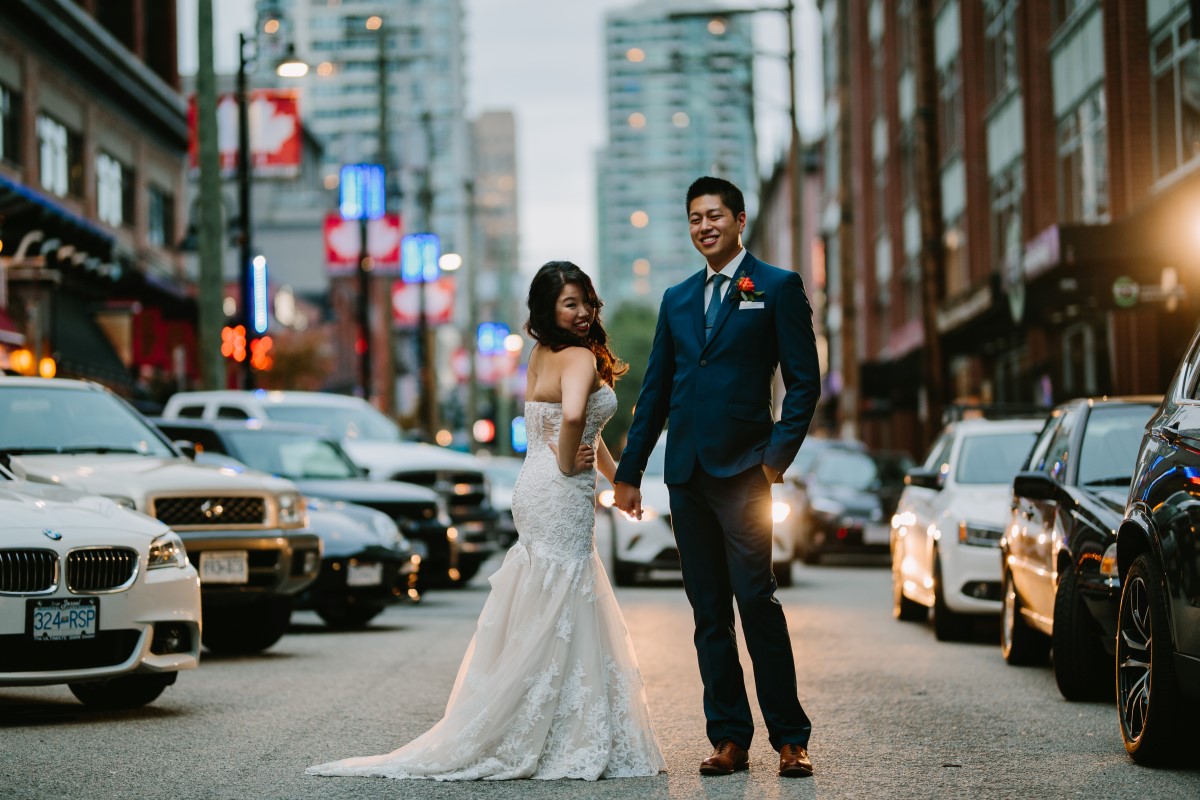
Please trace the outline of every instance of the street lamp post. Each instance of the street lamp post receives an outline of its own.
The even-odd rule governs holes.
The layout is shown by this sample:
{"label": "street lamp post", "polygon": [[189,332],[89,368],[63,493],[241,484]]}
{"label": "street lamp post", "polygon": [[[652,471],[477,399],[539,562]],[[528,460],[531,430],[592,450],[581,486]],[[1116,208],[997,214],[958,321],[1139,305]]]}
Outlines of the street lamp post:
{"label": "street lamp post", "polygon": [[[247,58],[246,54],[247,38],[244,33],[238,32],[238,52],[239,60],[236,86],[238,109],[238,189],[241,230],[239,240],[239,317],[249,339],[252,328],[252,299],[251,295],[252,277],[251,267],[252,249],[252,228],[249,119],[247,89]],[[241,361],[241,389],[253,389],[254,380],[249,357]]]}

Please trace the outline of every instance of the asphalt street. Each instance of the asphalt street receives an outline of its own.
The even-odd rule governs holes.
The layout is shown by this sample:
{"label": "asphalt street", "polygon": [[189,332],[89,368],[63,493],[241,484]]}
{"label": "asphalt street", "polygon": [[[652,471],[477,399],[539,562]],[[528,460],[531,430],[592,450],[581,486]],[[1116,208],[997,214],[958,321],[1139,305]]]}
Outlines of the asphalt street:
{"label": "asphalt street", "polygon": [[1135,766],[1123,752],[1111,703],[1068,703],[1059,697],[1049,668],[1009,668],[1000,657],[995,625],[980,624],[974,643],[939,644],[928,625],[895,622],[890,615],[890,575],[883,565],[843,564],[797,568],[795,586],[778,593],[789,619],[799,669],[801,698],[814,722],[812,779],[784,780],[775,776],[776,759],[761,728],[751,750],[751,770],[733,776],[700,778],[696,765],[707,753],[689,607],[677,582],[617,590],[647,683],[650,706],[669,767],[667,774],[645,779],[455,784],[305,776],[305,766],[342,757],[388,752],[423,732],[439,718],[487,590],[483,578],[464,591],[429,593],[423,605],[393,608],[362,633],[330,633],[312,613],[296,613],[292,631],[263,655],[233,658],[206,656],[199,670],[184,674],[153,706],[127,713],[95,713],[84,710],[64,686],[0,690],[0,798],[45,798],[221,798],[593,798],[770,800],[774,798],[1200,798],[1200,768],[1156,771]]}

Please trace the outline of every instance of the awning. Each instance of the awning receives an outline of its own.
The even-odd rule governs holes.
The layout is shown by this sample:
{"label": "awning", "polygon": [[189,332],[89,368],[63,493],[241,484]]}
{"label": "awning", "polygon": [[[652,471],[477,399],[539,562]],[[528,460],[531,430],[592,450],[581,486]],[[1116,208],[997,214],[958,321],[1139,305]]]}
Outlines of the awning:
{"label": "awning", "polygon": [[104,332],[96,322],[89,303],[66,292],[57,294],[54,304],[53,317],[54,321],[53,344],[58,363],[59,376],[86,378],[111,385],[133,388],[133,377]]}
{"label": "awning", "polygon": [[19,330],[5,309],[0,308],[0,344],[10,345],[17,347],[23,346],[25,342],[25,338]]}

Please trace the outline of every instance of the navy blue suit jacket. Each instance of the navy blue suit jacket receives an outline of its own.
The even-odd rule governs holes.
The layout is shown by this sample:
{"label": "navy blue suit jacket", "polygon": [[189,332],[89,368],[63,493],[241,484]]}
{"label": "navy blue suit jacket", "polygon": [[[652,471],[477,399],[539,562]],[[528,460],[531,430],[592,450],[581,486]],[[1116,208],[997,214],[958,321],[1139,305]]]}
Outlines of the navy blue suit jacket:
{"label": "navy blue suit jacket", "polygon": [[[626,444],[614,478],[639,487],[646,462],[665,424],[669,422],[664,476],[666,484],[686,483],[697,464],[714,477],[730,477],[764,463],[782,473],[792,462],[808,430],[819,395],[820,376],[809,304],[800,275],[761,262],[748,252],[733,277],[749,276],[761,296],[759,308],[743,302],[735,282],[729,286],[707,343],[704,328],[705,269],[665,291],[660,309],[652,349]],[[772,410],[773,375],[779,367],[785,388],[780,421],[774,422]]]}

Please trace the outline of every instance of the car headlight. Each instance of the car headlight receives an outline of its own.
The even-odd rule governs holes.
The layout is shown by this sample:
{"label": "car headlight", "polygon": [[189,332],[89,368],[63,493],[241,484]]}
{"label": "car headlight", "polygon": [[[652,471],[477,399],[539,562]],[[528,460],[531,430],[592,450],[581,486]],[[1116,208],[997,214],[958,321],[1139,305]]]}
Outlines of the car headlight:
{"label": "car headlight", "polygon": [[997,548],[1003,533],[1003,528],[966,521],[959,521],[958,540],[960,544],[975,546]]}
{"label": "car headlight", "polygon": [[372,515],[372,526],[379,538],[381,545],[395,549],[406,550],[411,549],[409,541],[401,532],[393,519],[382,513]]}
{"label": "car headlight", "polygon": [[156,538],[151,542],[149,550],[148,569],[168,567],[175,567],[182,568],[187,566],[188,561],[184,545],[179,536],[173,532],[168,532]]}
{"label": "car headlight", "polygon": [[136,504],[134,500],[128,496],[116,495],[103,495],[108,499],[115,503],[119,506],[131,510],[136,510]]}
{"label": "car headlight", "polygon": [[839,516],[845,512],[845,505],[835,501],[818,497],[811,500],[811,507],[814,512],[828,516]]}
{"label": "car headlight", "polygon": [[278,517],[279,526],[283,528],[301,528],[307,526],[307,513],[304,498],[297,492],[284,492],[277,495]]}

